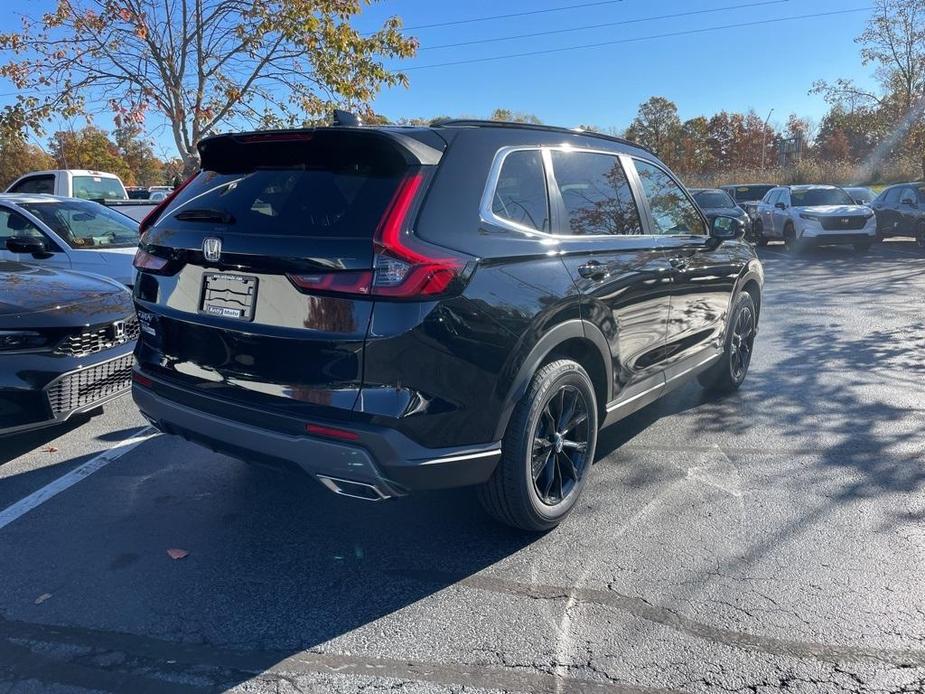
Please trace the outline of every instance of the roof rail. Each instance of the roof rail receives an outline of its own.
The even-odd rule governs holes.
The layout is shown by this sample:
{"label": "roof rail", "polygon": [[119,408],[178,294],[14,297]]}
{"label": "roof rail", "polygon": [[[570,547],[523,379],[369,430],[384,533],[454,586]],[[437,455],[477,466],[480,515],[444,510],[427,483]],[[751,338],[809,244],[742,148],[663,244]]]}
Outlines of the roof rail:
{"label": "roof rail", "polygon": [[508,121],[503,121],[476,119],[444,119],[435,121],[431,125],[431,127],[458,126],[469,127],[490,127],[513,128],[584,135],[638,148],[656,156],[658,155],[647,147],[633,141],[620,137],[604,134],[593,130],[575,129],[558,126]]}

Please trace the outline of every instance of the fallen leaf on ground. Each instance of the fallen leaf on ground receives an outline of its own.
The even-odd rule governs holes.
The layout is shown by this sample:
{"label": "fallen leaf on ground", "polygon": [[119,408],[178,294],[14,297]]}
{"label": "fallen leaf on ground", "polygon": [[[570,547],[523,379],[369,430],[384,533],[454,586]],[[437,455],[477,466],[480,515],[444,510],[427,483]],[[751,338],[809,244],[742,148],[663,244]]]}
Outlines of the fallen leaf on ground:
{"label": "fallen leaf on ground", "polygon": [[47,600],[52,597],[52,593],[43,593],[34,600],[34,604],[39,605]]}
{"label": "fallen leaf on ground", "polygon": [[43,447],[42,451],[48,453],[53,453],[58,452],[59,448],[52,446],[48,446],[44,448]]}
{"label": "fallen leaf on ground", "polygon": [[184,558],[188,556],[190,552],[186,550],[177,548],[171,548],[167,549],[167,553],[170,558],[175,560],[179,560]]}

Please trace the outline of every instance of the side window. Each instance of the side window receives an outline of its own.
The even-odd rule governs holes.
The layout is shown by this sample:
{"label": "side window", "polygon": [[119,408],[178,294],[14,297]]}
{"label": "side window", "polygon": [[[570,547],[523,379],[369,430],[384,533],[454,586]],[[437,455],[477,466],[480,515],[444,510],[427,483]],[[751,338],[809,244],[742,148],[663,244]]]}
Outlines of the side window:
{"label": "side window", "polygon": [[665,172],[651,163],[641,160],[634,160],[648,202],[655,226],[654,232],[661,235],[707,235],[707,230],[705,224],[695,208],[679,185],[672,180]]}
{"label": "side window", "polygon": [[777,202],[782,202],[788,209],[791,205],[791,194],[789,189],[784,188],[780,190],[779,195]]}
{"label": "side window", "polygon": [[54,194],[54,175],[42,175],[29,177],[18,182],[9,192],[16,193]]}
{"label": "side window", "polygon": [[568,216],[568,232],[573,235],[635,235],[642,234],[641,218],[621,161],[617,156],[607,154],[586,152],[572,152],[555,150],[551,153],[556,182]]}
{"label": "side window", "polygon": [[772,206],[777,203],[781,191],[777,189],[773,189],[767,193],[764,199],[765,204]]}
{"label": "side window", "polygon": [[901,190],[900,198],[900,202],[905,201],[911,201],[914,203],[918,203],[918,197],[917,193],[915,189],[911,187],[906,187]]}
{"label": "side window", "polygon": [[6,240],[11,237],[33,237],[44,238],[44,236],[38,228],[24,216],[17,212],[4,208],[0,207],[0,250],[2,250]]}
{"label": "side window", "polygon": [[889,205],[895,205],[899,203],[900,193],[900,188],[896,187],[897,188],[891,188],[884,192],[883,197],[883,203]]}
{"label": "side window", "polygon": [[492,202],[492,213],[499,218],[546,233],[550,230],[549,202],[548,198],[545,172],[541,152],[537,150],[512,151],[504,160],[496,185]]}

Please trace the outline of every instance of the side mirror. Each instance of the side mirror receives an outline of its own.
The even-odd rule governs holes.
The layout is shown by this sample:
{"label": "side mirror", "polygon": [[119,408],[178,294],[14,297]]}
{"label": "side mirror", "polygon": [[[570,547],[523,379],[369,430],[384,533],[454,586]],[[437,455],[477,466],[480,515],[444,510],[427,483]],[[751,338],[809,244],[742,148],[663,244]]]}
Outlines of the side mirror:
{"label": "side mirror", "polygon": [[916,201],[910,198],[904,198],[900,201],[902,205],[912,206],[916,206]]}
{"label": "side mirror", "polygon": [[779,202],[775,203],[775,208],[783,210],[787,209],[786,208],[786,204],[782,202]]}
{"label": "side mirror", "polygon": [[737,218],[725,216],[717,216],[713,221],[711,228],[711,237],[721,241],[742,238],[746,232],[746,226],[744,222]]}
{"label": "side mirror", "polygon": [[6,249],[11,252],[21,254],[30,254],[36,257],[45,257],[48,255],[44,240],[34,237],[14,237],[7,238],[6,245]]}

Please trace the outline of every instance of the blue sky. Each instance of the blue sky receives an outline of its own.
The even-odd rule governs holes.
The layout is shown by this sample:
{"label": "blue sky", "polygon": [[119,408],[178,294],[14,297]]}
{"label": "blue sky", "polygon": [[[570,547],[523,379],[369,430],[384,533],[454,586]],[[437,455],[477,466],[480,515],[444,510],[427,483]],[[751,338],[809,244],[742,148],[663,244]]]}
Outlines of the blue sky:
{"label": "blue sky", "polygon": [[[416,58],[401,65],[409,70],[410,88],[393,88],[382,93],[375,103],[376,110],[391,118],[445,114],[485,116],[496,106],[535,113],[546,122],[570,126],[581,124],[623,128],[630,122],[640,102],[655,94],[675,100],[682,118],[724,110],[744,111],[753,108],[764,117],[774,107],[772,122],[783,123],[791,111],[818,121],[827,109],[821,97],[807,94],[814,80],[849,76],[867,84],[870,70],[862,66],[854,39],[863,29],[869,11],[627,42],[631,39],[804,15],[869,7],[871,0],[766,0],[763,5],[725,9],[739,5],[755,5],[762,0],[599,0],[592,6],[509,18],[422,29],[411,32],[420,39],[422,49]],[[408,27],[590,3],[595,0],[470,0],[465,3],[428,0],[387,0],[369,7],[356,23],[361,30],[372,30],[388,16],[400,15]],[[487,62],[427,68],[433,64],[614,41],[624,43]],[[441,45],[616,22],[627,24],[475,45],[435,48]],[[51,0],[6,0],[34,15],[52,5]],[[17,28],[15,16],[0,12],[0,31]],[[717,10],[711,12],[637,22],[658,16]],[[104,116],[96,118],[98,125],[110,127]],[[0,81],[0,94],[12,91]]]}
{"label": "blue sky", "polygon": [[[452,114],[486,115],[497,106],[537,113],[544,121],[572,126],[580,123],[626,127],[641,102],[652,95],[663,95],[677,102],[682,119],[723,109],[742,111],[753,108],[764,116],[774,107],[773,120],[784,122],[790,111],[819,120],[827,108],[821,97],[807,94],[814,80],[850,76],[866,81],[868,70],[862,67],[854,37],[860,33],[870,12],[865,12],[722,30],[489,62],[408,71],[411,89],[391,89],[379,98],[375,107],[386,116]],[[866,0],[789,0],[773,4],[480,45],[424,50],[406,67],[604,42],[870,6]],[[423,47],[473,40],[751,4],[755,0],[623,0],[615,3],[535,15],[415,31]],[[466,3],[434,2],[430,0],[396,0],[373,7],[363,23],[398,13],[409,26],[576,4],[587,0],[508,1],[472,0]]]}

